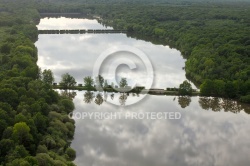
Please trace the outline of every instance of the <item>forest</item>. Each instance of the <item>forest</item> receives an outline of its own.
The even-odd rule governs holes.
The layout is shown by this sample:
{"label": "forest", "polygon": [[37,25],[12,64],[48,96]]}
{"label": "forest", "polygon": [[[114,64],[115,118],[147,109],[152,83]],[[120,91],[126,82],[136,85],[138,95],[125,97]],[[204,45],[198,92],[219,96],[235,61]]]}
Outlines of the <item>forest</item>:
{"label": "forest", "polygon": [[74,165],[72,162],[76,155],[74,150],[70,146],[71,140],[73,139],[75,126],[73,120],[68,117],[68,113],[74,109],[74,105],[71,99],[65,96],[60,95],[52,89],[52,85],[46,80],[46,72],[41,72],[36,64],[38,56],[34,43],[37,39],[38,33],[36,26],[40,19],[39,13],[34,6],[34,2],[30,0],[16,1],[1,1],[0,2],[0,92],[0,165],[15,166],[56,165],[64,166]]}
{"label": "forest", "polygon": [[[38,11],[43,13],[50,12],[78,12],[89,15],[97,15],[101,17],[99,21],[116,29],[123,29],[128,31],[128,36],[151,41],[159,44],[168,45],[181,51],[183,57],[187,59],[185,66],[186,76],[198,86],[204,96],[212,96],[227,97],[239,100],[250,103],[250,33],[249,29],[250,23],[250,3],[246,1],[237,2],[233,1],[219,1],[215,2],[209,1],[176,1],[160,0],[152,2],[148,4],[143,1],[117,1],[114,5],[112,0],[108,1],[93,1],[97,3],[78,0],[73,3],[67,0],[58,0],[54,3],[41,2],[37,3]],[[214,82],[214,89],[221,88],[223,92],[220,93],[214,92],[213,88],[207,86],[207,82]],[[220,86],[216,85],[219,80]]]}
{"label": "forest", "polygon": [[159,40],[161,44],[176,48],[182,52],[183,57],[187,59],[185,69],[188,78],[200,85],[201,95],[231,98],[250,103],[250,23],[250,2],[245,0],[241,2],[229,1],[207,2],[195,0],[185,1],[163,0],[151,1],[133,0],[127,1],[75,0],[57,0],[53,1],[45,0],[0,0],[0,128],[0,165],[6,166],[33,165],[50,165],[71,166],[76,155],[74,150],[70,146],[74,133],[75,128],[74,121],[67,116],[75,108],[71,98],[66,95],[58,94],[52,87],[52,81],[45,79],[49,72],[40,70],[36,63],[38,58],[37,49],[34,44],[38,37],[38,31],[36,27],[40,19],[40,13],[62,13],[79,12],[83,14],[100,16],[103,24],[112,26],[116,29],[123,29],[128,31],[128,36],[134,36],[138,38],[144,37],[151,41]]}

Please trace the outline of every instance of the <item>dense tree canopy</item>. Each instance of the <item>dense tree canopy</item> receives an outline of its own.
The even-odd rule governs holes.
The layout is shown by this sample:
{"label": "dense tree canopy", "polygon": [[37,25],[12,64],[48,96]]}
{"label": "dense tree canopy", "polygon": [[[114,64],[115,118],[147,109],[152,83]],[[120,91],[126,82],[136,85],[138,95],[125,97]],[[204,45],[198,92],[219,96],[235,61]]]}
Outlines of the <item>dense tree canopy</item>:
{"label": "dense tree canopy", "polygon": [[192,95],[192,87],[190,83],[186,80],[181,84],[180,83],[179,90],[179,94],[184,96],[187,95]]}
{"label": "dense tree canopy", "polygon": [[[68,145],[73,137],[74,129],[74,121],[68,118],[67,114],[74,108],[72,100],[61,96],[52,89],[53,75],[51,71],[47,70],[42,73],[42,78],[40,78],[41,74],[37,65],[37,50],[34,44],[38,36],[36,25],[39,21],[40,17],[38,12],[35,8],[33,0],[24,0],[16,1],[12,0],[4,1],[0,0],[0,165],[14,166],[27,165],[74,165],[71,161],[74,157],[74,151],[71,149],[66,152]],[[48,116],[54,113],[61,112],[54,116]],[[49,137],[51,142],[48,140]]]}
{"label": "dense tree canopy", "polygon": [[[79,12],[83,14],[96,15],[102,17],[99,21],[103,24],[112,26],[116,29],[126,29],[129,36],[145,39],[162,44],[179,49],[187,60],[185,68],[187,75],[201,86],[201,94],[207,96],[220,96],[239,99],[245,102],[250,102],[250,62],[249,13],[250,5],[246,2],[223,2],[204,3],[193,0],[187,1],[161,0],[153,1],[142,4],[140,0],[134,1],[126,1],[78,0],[74,1],[68,0],[57,0],[53,1],[41,0],[0,0],[0,165],[75,165],[71,162],[75,157],[75,151],[68,147],[74,134],[74,122],[66,115],[75,108],[71,99],[66,96],[60,96],[49,84],[53,83],[52,73],[46,72],[41,80],[37,60],[37,50],[34,44],[38,37],[38,31],[36,27],[40,19],[39,12]],[[202,107],[210,109],[215,101],[206,98],[199,100]],[[179,103],[183,103],[183,107],[188,106],[190,102],[189,98],[178,98]],[[64,82],[66,87],[73,86],[77,83],[71,77],[66,77],[70,84]],[[97,94],[94,102],[100,105],[104,102],[101,94]],[[228,100],[223,105],[225,110],[232,106]],[[94,95],[89,93],[87,102],[93,101]],[[211,108],[215,111],[220,108]]]}

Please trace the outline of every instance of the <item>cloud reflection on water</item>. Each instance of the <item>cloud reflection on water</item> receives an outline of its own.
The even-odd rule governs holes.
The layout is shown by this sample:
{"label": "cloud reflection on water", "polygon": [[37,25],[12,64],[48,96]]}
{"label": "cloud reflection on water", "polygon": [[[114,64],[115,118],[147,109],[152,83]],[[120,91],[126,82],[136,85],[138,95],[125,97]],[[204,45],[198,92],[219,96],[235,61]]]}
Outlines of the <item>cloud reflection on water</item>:
{"label": "cloud reflection on water", "polygon": [[[115,45],[120,45],[124,44],[133,46],[140,49],[148,56],[151,61],[154,68],[155,75],[155,79],[153,87],[157,88],[176,87],[186,79],[185,72],[182,68],[184,65],[185,60],[180,56],[180,52],[176,50],[164,46],[158,45],[154,45],[149,42],[128,38],[123,34],[93,34],[95,35],[84,34],[88,36],[84,38],[84,35],[39,35],[39,39],[36,45],[39,49],[39,57],[38,64],[42,69],[49,68],[54,72],[57,82],[60,82],[60,77],[63,72],[68,72],[76,78],[77,82],[82,83],[83,81],[83,77],[87,76],[92,75],[93,66],[99,55],[108,48],[109,48]],[[146,69],[142,69],[141,72],[142,72]],[[85,40],[81,41],[83,37]]]}
{"label": "cloud reflection on water", "polygon": [[243,112],[237,114],[220,111],[222,112],[205,111],[199,106],[198,97],[192,97],[192,101],[189,106],[184,109],[180,107],[177,100],[173,101],[173,97],[169,96],[150,96],[145,100],[135,105],[121,108],[104,102],[101,107],[94,103],[86,104],[83,100],[83,92],[79,92],[75,99],[76,111],[80,112],[84,111],[97,112],[107,111],[112,112],[123,111],[146,112],[159,111],[163,112],[180,111],[183,117],[179,120],[137,120],[133,119],[91,120],[87,119],[81,120],[76,120],[77,127],[72,147],[77,150],[77,155],[76,164],[84,166],[95,165],[112,166],[119,165],[124,166],[128,165],[133,166],[147,166],[158,165],[156,166],[175,165],[184,166],[188,165],[192,166],[199,165],[246,165],[250,161],[248,157],[250,150],[250,142],[248,139],[250,120],[250,116]]}
{"label": "cloud reflection on water", "polygon": [[[230,101],[223,101],[227,107],[214,106],[215,101],[205,98],[192,97],[190,103],[189,99],[178,98],[174,101],[172,96],[148,96],[138,103],[128,107],[120,107],[108,104],[99,97],[98,101],[102,105],[97,105],[94,98],[89,100],[91,104],[84,103],[84,92],[78,92],[74,100],[76,108],[75,112],[92,111],[98,112],[107,111],[113,112],[118,111],[131,111],[138,112],[163,111],[167,112],[174,111],[179,111],[183,114],[181,120],[127,120],[123,119],[111,120],[76,120],[76,130],[72,146],[77,152],[76,164],[82,166],[164,166],[168,165],[189,166],[209,166],[213,165],[218,166],[224,165],[233,166],[237,165],[242,166],[249,165],[250,142],[248,138],[250,131],[250,117],[242,111],[235,114],[231,112],[217,111],[230,107]],[[57,82],[59,82],[61,75],[67,72],[74,76],[79,84],[83,82],[83,77],[92,75],[92,69],[96,59],[103,51],[115,45],[131,45],[145,52],[151,60],[155,71],[155,82],[154,87],[161,88],[172,87],[176,87],[186,79],[184,70],[182,70],[185,61],[181,56],[180,52],[166,46],[158,45],[154,45],[149,42],[129,38],[122,34],[93,34],[75,35],[72,34],[68,35],[39,35],[39,39],[36,45],[38,47],[39,55],[38,65],[43,69],[49,68],[53,70]],[[85,27],[75,20],[73,18],[68,26],[68,20],[60,19],[56,25],[54,20],[41,20],[41,24],[40,29],[45,28],[54,28],[58,29],[58,24],[63,28],[71,28]],[[96,28],[96,21],[85,21],[86,29]],[[115,93],[114,100],[119,101],[119,95]],[[133,97],[129,96],[126,100],[133,100]],[[216,113],[210,110],[216,110]],[[179,104],[183,104],[182,108]],[[67,21],[67,26],[64,22]]]}

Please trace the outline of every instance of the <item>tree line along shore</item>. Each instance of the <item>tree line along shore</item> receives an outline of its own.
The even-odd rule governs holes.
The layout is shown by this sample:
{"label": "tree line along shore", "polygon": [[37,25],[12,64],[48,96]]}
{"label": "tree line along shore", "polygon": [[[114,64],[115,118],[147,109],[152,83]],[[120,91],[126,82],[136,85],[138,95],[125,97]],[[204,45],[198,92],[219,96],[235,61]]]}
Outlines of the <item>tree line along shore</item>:
{"label": "tree line along shore", "polygon": [[75,151],[70,147],[75,128],[74,121],[68,117],[68,113],[75,109],[71,98],[61,95],[53,90],[53,85],[47,83],[42,80],[42,75],[36,63],[38,56],[34,43],[38,38],[38,31],[36,27],[40,20],[40,12],[70,13],[75,12],[90,15],[100,16],[102,23],[128,32],[139,38],[142,36],[147,37],[149,41],[160,40],[162,44],[179,49],[187,60],[185,69],[188,77],[200,85],[200,93],[209,96],[221,96],[239,100],[250,103],[250,53],[249,22],[250,8],[248,2],[215,3],[197,3],[190,1],[190,3],[181,1],[162,4],[154,3],[153,8],[151,3],[128,3],[109,1],[112,3],[106,3],[96,0],[92,1],[80,0],[57,0],[53,2],[32,0],[0,0],[0,134],[0,165],[14,166],[25,165],[58,165],[67,166],[74,165],[73,161],[76,155]]}

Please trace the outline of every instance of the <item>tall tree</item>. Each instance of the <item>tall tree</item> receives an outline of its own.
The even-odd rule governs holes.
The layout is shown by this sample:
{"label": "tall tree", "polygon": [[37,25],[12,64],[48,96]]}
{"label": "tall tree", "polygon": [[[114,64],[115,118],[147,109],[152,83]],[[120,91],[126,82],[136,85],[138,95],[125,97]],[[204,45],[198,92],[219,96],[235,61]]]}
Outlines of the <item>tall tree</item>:
{"label": "tall tree", "polygon": [[186,80],[181,84],[180,83],[179,90],[179,94],[182,95],[192,95],[192,87],[190,83]]}
{"label": "tall tree", "polygon": [[62,79],[60,83],[63,87],[67,89],[68,88],[72,87],[76,85],[76,82],[74,77],[67,73],[62,75]]}
{"label": "tall tree", "polygon": [[99,74],[96,78],[96,81],[95,82],[97,87],[103,87],[104,83],[104,78],[100,75]]}
{"label": "tall tree", "polygon": [[54,82],[54,78],[53,73],[50,69],[45,69],[42,73],[42,80],[44,83],[51,84]]}
{"label": "tall tree", "polygon": [[31,134],[30,133],[30,127],[24,122],[18,122],[20,123],[16,123],[13,128],[13,136],[14,140],[15,140],[20,144],[27,144],[27,142],[29,142],[32,138]]}
{"label": "tall tree", "polygon": [[88,76],[84,78],[84,86],[90,88],[94,86],[94,80],[89,76]]}

